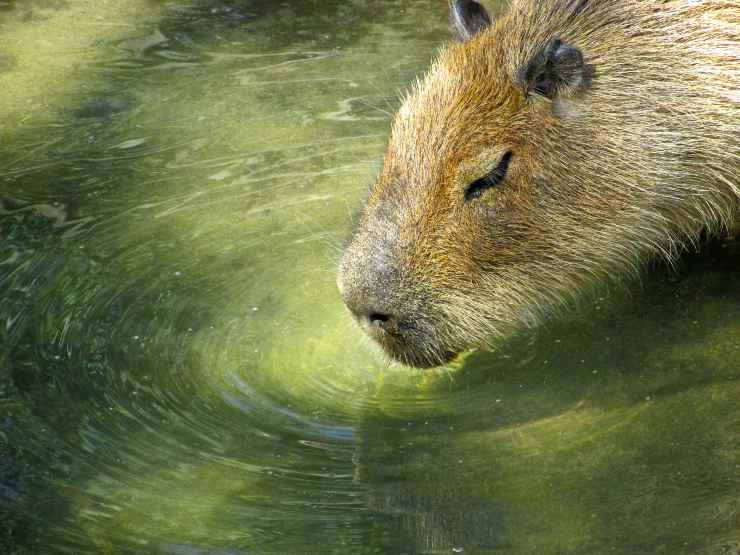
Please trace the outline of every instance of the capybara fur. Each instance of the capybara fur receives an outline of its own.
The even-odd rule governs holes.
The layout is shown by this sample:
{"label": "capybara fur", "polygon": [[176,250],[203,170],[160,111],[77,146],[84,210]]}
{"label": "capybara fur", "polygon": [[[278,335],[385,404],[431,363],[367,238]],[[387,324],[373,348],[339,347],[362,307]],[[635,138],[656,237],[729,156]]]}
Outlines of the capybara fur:
{"label": "capybara fur", "polygon": [[427,367],[446,362],[460,352],[539,320],[602,279],[636,272],[654,255],[672,259],[704,232],[726,234],[740,223],[740,3],[736,0],[513,0],[504,14],[492,23],[483,5],[472,0],[451,1],[452,21],[461,41],[444,48],[424,78],[413,86],[395,118],[385,161],[340,264],[338,283],[343,299],[355,318],[392,358],[409,365]]}

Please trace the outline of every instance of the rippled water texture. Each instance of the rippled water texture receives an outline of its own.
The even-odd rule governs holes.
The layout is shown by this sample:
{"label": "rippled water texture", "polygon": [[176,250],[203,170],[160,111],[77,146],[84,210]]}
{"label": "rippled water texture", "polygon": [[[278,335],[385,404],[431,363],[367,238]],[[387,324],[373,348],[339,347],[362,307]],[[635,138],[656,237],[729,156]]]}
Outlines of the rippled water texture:
{"label": "rippled water texture", "polygon": [[720,241],[685,259],[676,271],[654,267],[642,283],[600,292],[538,330],[513,338],[491,353],[473,353],[447,369],[419,372],[386,364],[345,314],[334,285],[335,262],[354,215],[377,171],[398,94],[424,68],[449,33],[443,1],[302,1],[0,0],[0,552],[12,554],[159,553],[176,555],[497,553],[526,554],[739,554],[740,548],[740,246]]}

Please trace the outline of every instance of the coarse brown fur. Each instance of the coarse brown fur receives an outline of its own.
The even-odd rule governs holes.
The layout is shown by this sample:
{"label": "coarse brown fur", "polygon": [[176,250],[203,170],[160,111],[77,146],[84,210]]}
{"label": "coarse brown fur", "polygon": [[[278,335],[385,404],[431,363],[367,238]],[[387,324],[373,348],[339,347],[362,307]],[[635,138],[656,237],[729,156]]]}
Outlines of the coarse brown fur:
{"label": "coarse brown fur", "polygon": [[[523,325],[535,324],[551,310],[603,278],[635,271],[654,254],[672,259],[704,230],[715,234],[726,233],[740,222],[740,3],[736,0],[514,0],[504,15],[470,41],[445,47],[423,80],[415,85],[396,116],[385,162],[354,235],[343,256],[338,283],[346,304],[389,355],[407,364],[429,366],[441,363],[464,350]],[[583,88],[562,91],[553,99],[529,92],[523,82],[526,67],[555,37],[579,49],[590,72]],[[504,182],[475,199],[465,200],[466,187],[496,166],[505,151],[514,154]]]}

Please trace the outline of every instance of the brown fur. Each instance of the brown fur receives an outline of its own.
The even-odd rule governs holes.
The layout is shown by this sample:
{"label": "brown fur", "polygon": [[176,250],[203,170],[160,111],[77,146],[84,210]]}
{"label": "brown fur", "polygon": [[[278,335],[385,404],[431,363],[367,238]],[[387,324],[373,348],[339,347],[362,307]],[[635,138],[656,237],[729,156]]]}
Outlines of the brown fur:
{"label": "brown fur", "polygon": [[[534,324],[552,309],[600,279],[637,270],[643,261],[655,254],[672,259],[703,230],[724,234],[740,221],[740,4],[735,0],[515,0],[499,21],[470,41],[445,48],[424,79],[414,86],[395,119],[385,163],[340,266],[339,285],[347,305],[361,318],[363,311],[380,311],[393,317],[383,329],[364,324],[390,355],[408,364],[427,366],[441,363],[457,353],[522,325]],[[593,73],[586,89],[567,91],[553,100],[525,93],[521,76],[529,61],[554,37],[578,48]],[[505,182],[470,202],[463,197],[467,186],[493,168],[506,150],[514,153]]]}

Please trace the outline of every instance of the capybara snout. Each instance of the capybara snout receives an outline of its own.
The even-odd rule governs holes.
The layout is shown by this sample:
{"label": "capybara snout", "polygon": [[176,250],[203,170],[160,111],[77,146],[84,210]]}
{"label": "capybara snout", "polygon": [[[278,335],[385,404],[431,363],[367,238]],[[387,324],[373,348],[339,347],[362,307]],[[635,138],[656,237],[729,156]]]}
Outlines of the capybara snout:
{"label": "capybara snout", "polygon": [[428,296],[421,280],[411,272],[402,255],[402,246],[395,232],[389,236],[384,225],[376,223],[379,229],[370,228],[362,238],[356,237],[352,246],[345,250],[340,265],[338,284],[342,299],[357,322],[368,335],[378,343],[394,358],[408,365],[422,367],[435,366],[450,359],[455,353],[448,351],[440,351],[438,341],[434,340],[439,334],[433,325],[433,307],[428,301]]}

